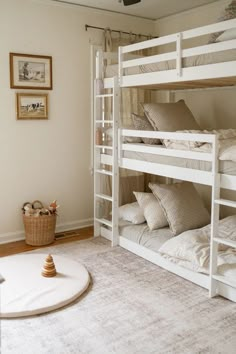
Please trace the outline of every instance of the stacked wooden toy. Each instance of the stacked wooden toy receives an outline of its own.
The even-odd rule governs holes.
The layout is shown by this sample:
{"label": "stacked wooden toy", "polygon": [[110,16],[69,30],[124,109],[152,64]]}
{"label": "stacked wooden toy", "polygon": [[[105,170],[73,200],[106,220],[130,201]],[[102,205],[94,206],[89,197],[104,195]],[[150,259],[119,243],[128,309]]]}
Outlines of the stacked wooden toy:
{"label": "stacked wooden toy", "polygon": [[42,276],[47,277],[51,277],[55,276],[57,272],[56,271],[55,265],[54,263],[53,258],[50,254],[46,257],[42,271]]}

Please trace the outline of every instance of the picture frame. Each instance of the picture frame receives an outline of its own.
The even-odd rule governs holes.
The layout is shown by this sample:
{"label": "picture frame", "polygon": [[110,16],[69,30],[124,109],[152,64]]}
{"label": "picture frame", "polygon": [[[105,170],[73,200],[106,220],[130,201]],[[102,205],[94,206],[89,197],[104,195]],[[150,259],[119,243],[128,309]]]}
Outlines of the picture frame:
{"label": "picture frame", "polygon": [[38,119],[48,119],[48,94],[44,93],[16,93],[16,112],[17,120]]}
{"label": "picture frame", "polygon": [[9,53],[10,69],[10,87],[18,89],[33,89],[48,90],[52,90],[52,56],[37,55],[14,53]]}

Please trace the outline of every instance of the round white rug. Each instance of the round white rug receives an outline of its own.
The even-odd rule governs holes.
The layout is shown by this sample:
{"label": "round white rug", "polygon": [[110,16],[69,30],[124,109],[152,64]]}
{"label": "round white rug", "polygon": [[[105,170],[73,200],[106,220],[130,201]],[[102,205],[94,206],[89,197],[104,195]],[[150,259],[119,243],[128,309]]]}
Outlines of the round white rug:
{"label": "round white rug", "polygon": [[85,267],[81,264],[64,257],[52,255],[57,272],[55,277],[48,278],[41,275],[42,270],[47,254],[22,254],[20,255],[5,257],[0,259],[0,265],[1,273],[5,280],[0,286],[0,318],[5,318],[29,316],[48,312],[64,306],[73,301],[83,293],[87,289],[90,282],[89,274]]}

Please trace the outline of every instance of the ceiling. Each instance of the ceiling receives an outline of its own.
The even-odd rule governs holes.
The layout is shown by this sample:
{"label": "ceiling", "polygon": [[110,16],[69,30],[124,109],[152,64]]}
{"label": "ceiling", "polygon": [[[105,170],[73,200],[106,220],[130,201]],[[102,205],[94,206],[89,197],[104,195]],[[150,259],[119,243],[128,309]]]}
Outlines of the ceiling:
{"label": "ceiling", "polygon": [[120,13],[149,19],[154,20],[158,19],[174,14],[178,13],[197,7],[220,0],[141,0],[141,2],[130,6],[124,6],[123,3],[118,0],[50,0],[57,2],[73,4],[84,7],[106,10],[112,12]]}

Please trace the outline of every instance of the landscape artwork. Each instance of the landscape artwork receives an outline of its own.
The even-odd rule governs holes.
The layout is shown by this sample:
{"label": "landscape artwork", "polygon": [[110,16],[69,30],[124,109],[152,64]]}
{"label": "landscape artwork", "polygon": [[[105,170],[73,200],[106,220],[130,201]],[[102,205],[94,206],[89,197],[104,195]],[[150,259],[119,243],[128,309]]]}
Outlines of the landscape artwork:
{"label": "landscape artwork", "polygon": [[45,56],[26,54],[10,53],[10,88],[16,88],[33,89],[52,90],[52,56]]}
{"label": "landscape artwork", "polygon": [[48,119],[48,95],[46,94],[33,94],[17,93],[16,96],[17,115],[17,119]]}

